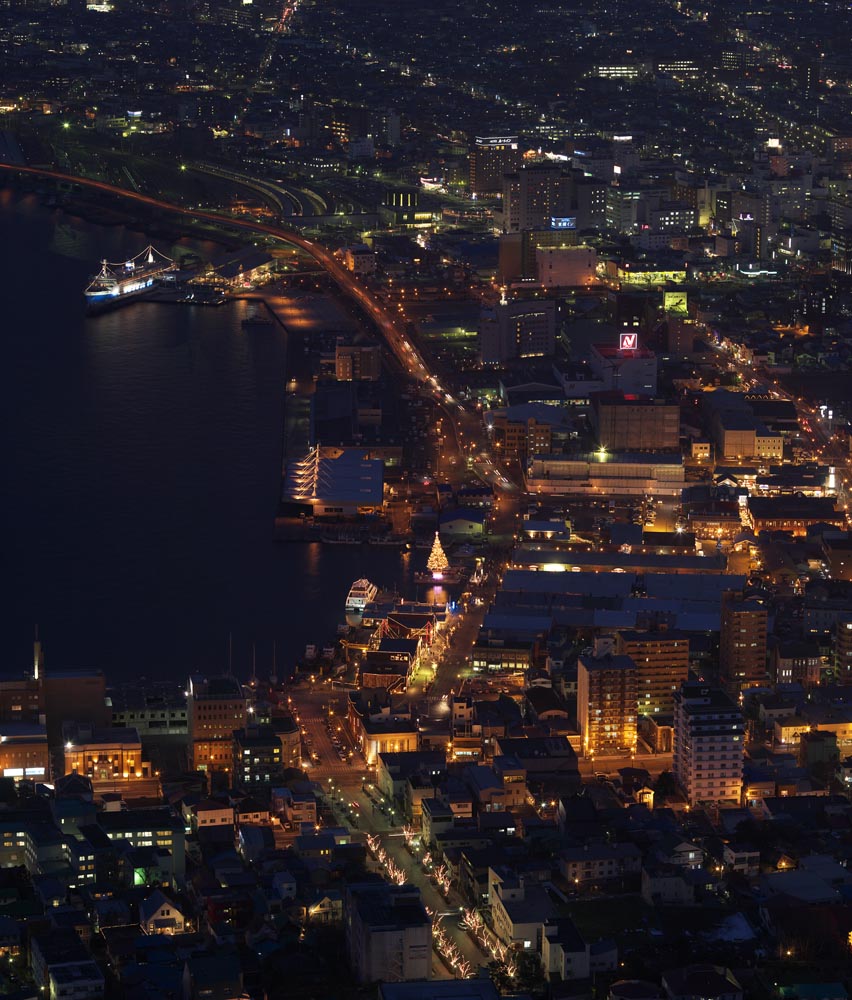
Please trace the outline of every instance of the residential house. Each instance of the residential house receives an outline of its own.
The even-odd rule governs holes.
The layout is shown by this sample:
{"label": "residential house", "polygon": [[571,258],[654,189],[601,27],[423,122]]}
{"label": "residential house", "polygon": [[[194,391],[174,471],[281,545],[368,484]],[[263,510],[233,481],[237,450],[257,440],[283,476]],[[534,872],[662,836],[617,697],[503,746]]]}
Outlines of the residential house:
{"label": "residential house", "polygon": [[146,934],[171,934],[182,933],[185,929],[185,920],[182,912],[175,902],[157,888],[145,899],[139,903],[139,923]]}

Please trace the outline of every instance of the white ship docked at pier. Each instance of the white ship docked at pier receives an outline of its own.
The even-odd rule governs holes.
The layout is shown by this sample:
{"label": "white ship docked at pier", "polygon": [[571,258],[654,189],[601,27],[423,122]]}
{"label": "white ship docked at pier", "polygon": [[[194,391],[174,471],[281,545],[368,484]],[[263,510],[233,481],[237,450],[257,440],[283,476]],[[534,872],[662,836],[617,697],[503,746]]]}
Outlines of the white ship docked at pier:
{"label": "white ship docked at pier", "polygon": [[91,280],[84,292],[88,310],[95,311],[139,295],[150,289],[154,282],[168,272],[176,270],[178,266],[175,261],[156,250],[152,244],[135,256],[121,263],[110,263],[104,259],[101,263],[101,269]]}

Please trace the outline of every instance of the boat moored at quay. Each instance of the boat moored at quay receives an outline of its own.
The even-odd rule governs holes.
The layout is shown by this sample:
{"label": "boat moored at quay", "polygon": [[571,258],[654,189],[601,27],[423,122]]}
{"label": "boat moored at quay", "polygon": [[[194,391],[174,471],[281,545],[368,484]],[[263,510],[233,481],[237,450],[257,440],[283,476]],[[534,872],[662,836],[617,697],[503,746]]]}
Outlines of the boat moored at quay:
{"label": "boat moored at quay", "polygon": [[91,280],[84,293],[88,312],[99,312],[136,298],[142,295],[167,273],[177,270],[177,263],[150,245],[134,257],[120,263],[111,263],[104,259],[101,263],[101,269]]}

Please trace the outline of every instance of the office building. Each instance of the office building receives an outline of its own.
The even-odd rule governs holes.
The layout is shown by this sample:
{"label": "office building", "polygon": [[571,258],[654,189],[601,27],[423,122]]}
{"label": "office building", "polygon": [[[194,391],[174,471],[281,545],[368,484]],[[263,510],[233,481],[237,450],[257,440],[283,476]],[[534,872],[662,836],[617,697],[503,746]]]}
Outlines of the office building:
{"label": "office building", "polygon": [[338,381],[378,381],[381,377],[381,348],[377,345],[346,345],[338,342],[335,349],[335,376]]}
{"label": "office building", "polygon": [[624,394],[619,391],[594,393],[590,398],[590,417],[599,445],[609,451],[619,452],[662,451],[678,451],[680,444],[680,408],[678,402]]}
{"label": "office building", "polygon": [[768,610],[765,605],[756,598],[744,596],[740,591],[728,591],[723,594],[720,639],[720,678],[725,689],[732,697],[737,698],[743,690],[763,684],[766,680]]}
{"label": "office building", "polygon": [[637,682],[637,709],[639,715],[671,715],[674,707],[674,694],[687,679],[689,668],[689,639],[685,633],[664,629],[654,631],[641,631],[627,630],[616,633],[616,654],[630,657],[636,666]]}
{"label": "office building", "polygon": [[208,679],[193,675],[189,682],[187,704],[191,764],[196,771],[231,771],[233,756],[233,733],[245,728],[247,716],[246,700],[238,683],[233,677],[226,676]]}
{"label": "office building", "polygon": [[419,889],[410,885],[398,886],[380,882],[347,886],[345,891],[344,912],[346,947],[351,969],[357,984],[431,979],[432,961],[432,924],[421,900]]}
{"label": "office building", "polygon": [[732,700],[722,691],[697,683],[686,683],[674,696],[674,736],[673,773],[691,806],[707,803],[739,804],[742,786],[744,740],[745,725],[742,714]]}
{"label": "office building", "polygon": [[508,300],[504,298],[490,308],[483,309],[480,319],[479,336],[480,356],[483,364],[501,364],[514,359],[551,356],[554,352],[556,340],[556,302],[551,299]]}
{"label": "office building", "polygon": [[581,656],[578,661],[577,702],[578,719],[583,743],[583,751],[586,756],[635,752],[637,739],[637,668],[632,659],[625,655],[607,654],[597,656],[588,654]]}
{"label": "office building", "polygon": [[470,170],[469,181],[471,195],[489,197],[503,194],[503,175],[518,171],[522,164],[523,159],[517,136],[493,136],[489,137],[476,137],[470,151]]}

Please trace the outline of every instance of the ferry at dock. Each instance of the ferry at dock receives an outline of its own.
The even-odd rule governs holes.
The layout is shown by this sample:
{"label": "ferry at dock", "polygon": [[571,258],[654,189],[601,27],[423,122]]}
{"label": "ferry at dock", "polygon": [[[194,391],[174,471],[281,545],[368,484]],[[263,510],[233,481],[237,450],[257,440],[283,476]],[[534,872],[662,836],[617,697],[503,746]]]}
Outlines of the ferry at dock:
{"label": "ferry at dock", "polygon": [[364,577],[353,582],[345,602],[346,623],[354,626],[360,624],[365,606],[374,600],[378,593],[378,587]]}
{"label": "ferry at dock", "polygon": [[177,269],[177,263],[159,252],[150,244],[144,251],[121,263],[110,263],[104,259],[101,263],[101,269],[91,280],[84,292],[88,311],[98,311],[137,297],[150,289],[156,280],[160,279],[167,273]]}

